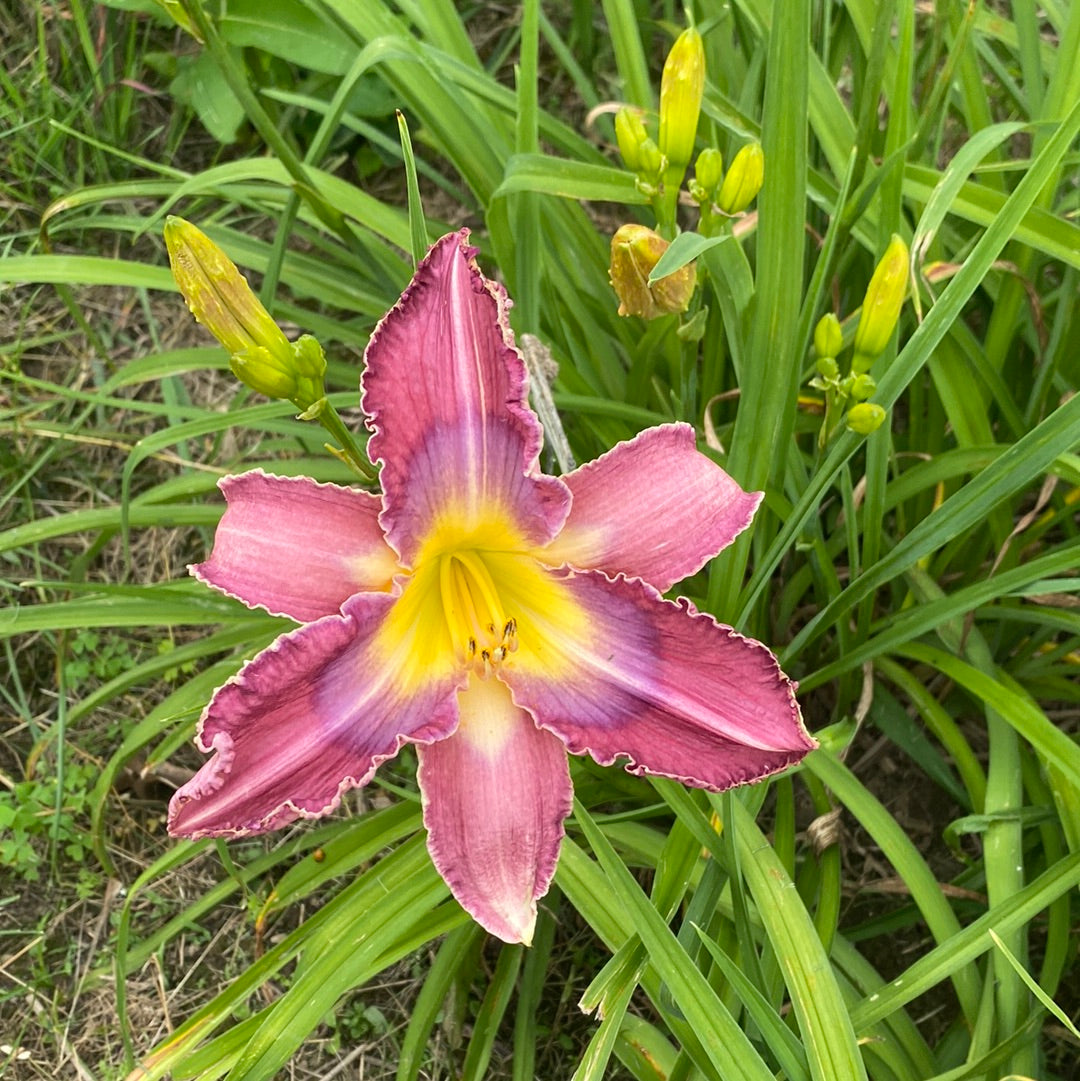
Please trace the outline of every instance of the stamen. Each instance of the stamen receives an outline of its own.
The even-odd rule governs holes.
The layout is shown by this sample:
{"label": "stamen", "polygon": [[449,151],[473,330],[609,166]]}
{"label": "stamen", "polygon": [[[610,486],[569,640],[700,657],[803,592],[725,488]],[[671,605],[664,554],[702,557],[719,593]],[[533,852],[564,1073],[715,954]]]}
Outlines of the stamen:
{"label": "stamen", "polygon": [[465,550],[446,554],[440,561],[439,586],[446,624],[453,643],[464,643],[465,648],[459,656],[465,665],[485,677],[490,676],[509,653],[517,650],[517,619],[505,617],[496,585],[482,556],[477,552]]}

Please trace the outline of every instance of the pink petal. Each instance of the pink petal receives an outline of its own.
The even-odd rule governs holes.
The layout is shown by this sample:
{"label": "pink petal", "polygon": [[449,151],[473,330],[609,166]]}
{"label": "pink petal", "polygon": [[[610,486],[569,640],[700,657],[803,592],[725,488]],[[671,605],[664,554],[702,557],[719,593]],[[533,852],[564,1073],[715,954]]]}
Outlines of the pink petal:
{"label": "pink petal", "polygon": [[544,552],[547,562],[641,577],[662,592],[703,566],[750,524],[763,493],[746,493],[726,472],[697,450],[692,426],[679,423],[651,428],[563,478],[573,494],[572,508],[562,531]]}
{"label": "pink petal", "polygon": [[688,601],[668,602],[640,579],[608,578],[600,572],[564,573],[564,583],[572,599],[590,617],[584,627],[552,628],[543,650],[528,649],[526,643],[502,665],[502,675],[518,703],[532,713],[540,725],[558,735],[573,753],[587,753],[603,765],[625,756],[630,773],[668,776],[687,784],[719,790],[764,777],[796,763],[816,745],[803,726],[792,685],[766,647],[695,611]]}
{"label": "pink petal", "polygon": [[510,521],[527,545],[547,543],[565,520],[570,496],[560,480],[536,473],[543,432],[527,403],[526,371],[506,319],[509,301],[502,287],[481,275],[465,230],[445,236],[432,247],[401,299],[376,328],[366,352],[362,402],[373,434],[367,448],[373,459],[382,460],[381,481],[386,500],[382,521],[389,542],[411,566],[422,542],[436,524],[466,537],[496,518]]}
{"label": "pink petal", "polygon": [[216,752],[193,779],[176,792],[170,804],[169,832],[179,837],[236,836],[276,829],[296,819],[318,817],[334,809],[347,789],[366,784],[380,763],[394,756],[405,742],[423,743],[447,737],[457,724],[456,687],[460,676],[452,671],[435,674],[423,686],[405,685],[396,669],[386,663],[386,645],[379,633],[396,598],[388,594],[367,594],[350,599],[342,615],[327,616],[280,637],[216,692],[201,719],[197,742],[202,750]]}
{"label": "pink petal", "polygon": [[392,577],[399,569],[393,552],[386,543],[377,520],[382,500],[370,493],[299,477],[280,477],[258,470],[224,478],[218,483],[229,503],[217,529],[211,558],[189,568],[198,579],[248,604],[304,623],[338,611],[346,598],[360,592],[389,590]]}
{"label": "pink petal", "polygon": [[514,704],[507,689],[496,679],[474,679],[459,696],[460,726],[451,738],[419,749],[419,775],[431,858],[460,903],[485,929],[507,942],[531,942],[537,914],[537,900],[547,892],[555,870],[566,818],[572,807],[572,791],[564,746],[553,736],[538,729],[530,716]]}

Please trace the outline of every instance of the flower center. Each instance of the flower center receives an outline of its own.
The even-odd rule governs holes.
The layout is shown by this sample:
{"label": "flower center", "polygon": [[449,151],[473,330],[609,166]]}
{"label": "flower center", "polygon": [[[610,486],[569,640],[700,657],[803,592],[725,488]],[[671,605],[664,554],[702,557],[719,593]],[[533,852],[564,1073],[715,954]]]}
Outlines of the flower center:
{"label": "flower center", "polygon": [[517,620],[505,612],[492,576],[482,556],[475,551],[465,549],[443,554],[439,563],[439,587],[443,611],[450,637],[459,660],[468,668],[485,677],[493,673],[509,653],[517,651]]}

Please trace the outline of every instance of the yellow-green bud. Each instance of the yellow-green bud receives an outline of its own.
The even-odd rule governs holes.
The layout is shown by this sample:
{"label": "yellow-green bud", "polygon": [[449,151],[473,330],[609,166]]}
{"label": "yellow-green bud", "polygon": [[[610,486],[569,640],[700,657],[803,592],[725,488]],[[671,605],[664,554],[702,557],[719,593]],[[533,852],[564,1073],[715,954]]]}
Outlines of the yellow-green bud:
{"label": "yellow-green bud", "polygon": [[852,374],[849,389],[850,397],[857,402],[863,401],[873,395],[877,388],[873,377],[865,373]]}
{"label": "yellow-green bud", "polygon": [[879,356],[886,348],[897,324],[907,288],[908,264],[908,248],[902,239],[894,234],[882,258],[876,267],[866,292],[854,341],[854,354],[872,358]]}
{"label": "yellow-green bud", "polygon": [[267,349],[261,346],[252,346],[244,350],[230,354],[230,367],[236,377],[243,383],[257,392],[271,398],[284,399],[294,399],[298,392],[297,380],[291,370],[281,367],[278,359]]}
{"label": "yellow-green bud", "polygon": [[697,182],[711,199],[721,181],[723,170],[723,161],[721,152],[716,147],[707,147],[699,153],[695,163],[695,178]]}
{"label": "yellow-green bud", "polygon": [[696,283],[696,271],[692,263],[650,285],[648,281],[651,272],[669,246],[668,242],[651,229],[639,224],[628,224],[621,227],[612,238],[611,249],[610,281],[620,302],[618,311],[619,315],[636,315],[648,320],[670,313],[686,311]]}
{"label": "yellow-green bud", "polygon": [[817,356],[836,358],[843,346],[843,336],[840,321],[834,313],[830,312],[822,317],[816,325],[814,333],[814,345]]}
{"label": "yellow-green bud", "polygon": [[252,389],[271,398],[288,399],[305,408],[324,395],[323,378],[327,364],[317,340],[306,335],[291,344],[226,254],[194,225],[177,217],[168,217],[164,233],[173,275],[192,313],[230,353],[230,367],[239,380]]}
{"label": "yellow-green bud", "polygon": [[757,196],[762,187],[764,175],[764,156],[761,144],[754,142],[743,146],[736,155],[725,177],[717,198],[717,204],[726,214],[737,214],[746,209]]}
{"label": "yellow-green bud", "polygon": [[666,166],[666,162],[656,142],[650,138],[646,138],[639,146],[639,165],[638,172],[640,177],[648,181],[656,182]]}
{"label": "yellow-green bud", "polygon": [[662,72],[659,119],[659,149],[668,161],[669,169],[681,177],[692,157],[705,81],[705,59],[701,35],[691,26],[678,36],[668,55]]}
{"label": "yellow-green bud", "polygon": [[614,125],[618,147],[626,169],[639,174],[642,170],[641,147],[648,137],[640,110],[623,107],[616,113]]}
{"label": "yellow-green bud", "polygon": [[838,378],[839,374],[839,367],[834,357],[830,356],[822,356],[817,359],[816,364],[816,370],[819,375],[829,380],[834,380]]}
{"label": "yellow-green bud", "polygon": [[288,370],[292,362],[292,346],[228,256],[198,228],[181,218],[170,216],[166,221],[164,233],[173,275],[193,315],[214,335],[231,355],[259,347],[276,357],[280,370]]}
{"label": "yellow-green bud", "polygon": [[847,414],[846,419],[847,426],[853,431],[862,435],[868,435],[879,428],[885,420],[886,412],[883,407],[875,403],[861,402],[850,409]]}

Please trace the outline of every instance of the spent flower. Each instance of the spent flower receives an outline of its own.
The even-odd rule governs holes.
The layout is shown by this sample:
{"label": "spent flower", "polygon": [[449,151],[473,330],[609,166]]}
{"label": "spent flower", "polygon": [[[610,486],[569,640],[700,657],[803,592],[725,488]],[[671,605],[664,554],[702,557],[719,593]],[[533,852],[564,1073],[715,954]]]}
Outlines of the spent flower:
{"label": "spent flower", "polygon": [[197,743],[214,757],[172,797],[168,829],[178,837],[243,836],[326,814],[406,744],[417,746],[419,784],[431,858],[456,898],[486,929],[507,941],[531,941],[538,902],[551,883],[572,798],[567,752],[719,791],[797,764],[815,744],[802,724],[793,687],[767,648],[664,592],[706,563],[748,526],[762,495],[746,492],[697,448],[693,431],[686,423],[654,427],[562,478],[540,473],[541,427],[528,405],[525,367],[509,328],[506,292],[481,274],[464,230],[436,242],[370,340],[361,387],[373,459],[381,461],[382,494],[255,470],[220,482],[228,503],[209,559],[191,570],[200,580],[246,603],[298,621],[216,692],[199,722]]}
{"label": "spent flower", "polygon": [[620,302],[618,310],[619,315],[634,315],[650,320],[666,314],[685,311],[689,305],[696,283],[696,271],[692,263],[650,284],[649,277],[670,243],[648,227],[631,223],[620,227],[612,238],[611,247],[610,281]]}

